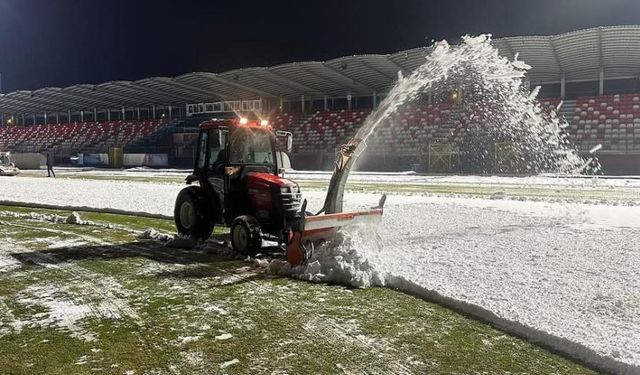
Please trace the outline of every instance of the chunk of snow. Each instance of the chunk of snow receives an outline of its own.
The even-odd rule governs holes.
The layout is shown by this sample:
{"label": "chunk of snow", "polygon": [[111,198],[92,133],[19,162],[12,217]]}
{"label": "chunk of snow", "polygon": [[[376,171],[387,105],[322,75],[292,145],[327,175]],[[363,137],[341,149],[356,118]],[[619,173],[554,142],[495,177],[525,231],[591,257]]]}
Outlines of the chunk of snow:
{"label": "chunk of snow", "polygon": [[223,369],[238,363],[240,362],[236,357],[235,359],[225,362],[221,363],[219,367],[222,369]]}
{"label": "chunk of snow", "polygon": [[595,146],[588,151],[590,152],[588,153],[593,154],[598,151],[602,149],[602,144],[599,144]]}
{"label": "chunk of snow", "polygon": [[138,235],[138,238],[143,239],[150,239],[159,241],[166,242],[170,241],[174,239],[174,236],[169,234],[161,233],[158,231],[152,228],[148,228],[142,232]]}

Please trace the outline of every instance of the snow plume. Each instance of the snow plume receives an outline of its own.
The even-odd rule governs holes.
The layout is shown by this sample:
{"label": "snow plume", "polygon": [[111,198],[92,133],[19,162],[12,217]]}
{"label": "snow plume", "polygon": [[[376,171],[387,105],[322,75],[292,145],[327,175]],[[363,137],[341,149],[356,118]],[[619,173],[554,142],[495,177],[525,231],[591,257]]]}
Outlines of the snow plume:
{"label": "snow plume", "polygon": [[306,264],[294,267],[284,261],[276,259],[271,261],[267,270],[272,273],[315,282],[326,282],[340,284],[353,287],[362,288],[385,285],[385,275],[375,270],[368,257],[376,258],[382,251],[378,235],[372,235],[376,229],[363,225],[342,228],[337,234],[335,239],[330,242],[315,248],[310,259]]}
{"label": "snow plume", "polygon": [[[555,112],[542,109],[536,99],[539,88],[530,91],[526,79],[526,74],[530,67],[516,57],[512,60],[500,56],[498,50],[491,45],[491,35],[475,36],[463,36],[460,44],[452,46],[445,41],[437,42],[429,47],[425,62],[405,78],[400,73],[398,81],[380,105],[366,120],[357,136],[365,140],[373,134],[372,142],[376,142],[376,129],[380,127],[394,127],[394,116],[413,103],[426,103],[429,99],[434,103],[448,103],[451,107],[447,118],[442,118],[442,123],[451,125],[450,134],[431,133],[431,143],[450,143],[454,151],[458,152],[469,172],[482,173],[500,172],[532,174],[546,173],[597,173],[597,162],[590,162],[579,156],[567,138],[565,121],[558,118]],[[386,142],[383,136],[378,142]]]}

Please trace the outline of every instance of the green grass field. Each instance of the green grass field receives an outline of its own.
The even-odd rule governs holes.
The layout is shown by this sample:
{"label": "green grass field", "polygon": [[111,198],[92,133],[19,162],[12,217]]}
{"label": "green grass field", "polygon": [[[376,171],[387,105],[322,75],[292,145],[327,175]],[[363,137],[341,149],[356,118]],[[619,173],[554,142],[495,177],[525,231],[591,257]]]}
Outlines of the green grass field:
{"label": "green grass field", "polygon": [[589,374],[588,370],[535,346],[443,308],[386,288],[354,289],[322,284],[315,284],[271,276],[253,263],[221,257],[214,241],[199,250],[182,250],[166,247],[160,242],[138,239],[138,232],[150,227],[166,232],[173,232],[173,222],[166,220],[81,212],[82,219],[93,221],[90,225],[58,223],[55,217],[39,217],[34,214],[67,216],[69,212],[0,207],[0,293],[0,360],[3,374],[65,374],[88,373],[127,374],[304,373],[526,374]]}

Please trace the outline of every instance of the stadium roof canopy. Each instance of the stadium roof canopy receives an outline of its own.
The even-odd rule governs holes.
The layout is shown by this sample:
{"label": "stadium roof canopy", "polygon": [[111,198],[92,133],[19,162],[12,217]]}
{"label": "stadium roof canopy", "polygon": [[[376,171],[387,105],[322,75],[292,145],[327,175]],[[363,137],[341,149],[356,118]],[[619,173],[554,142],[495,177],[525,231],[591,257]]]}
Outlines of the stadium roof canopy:
{"label": "stadium roof canopy", "polygon": [[[398,71],[411,72],[422,63],[429,49],[425,47],[402,51],[386,55],[359,55],[343,57],[323,62],[299,62],[267,67],[238,69],[216,74],[204,72],[191,73],[172,78],[163,77],[149,78],[136,81],[114,81],[95,85],[81,84],[63,88],[44,88],[32,91],[17,91],[0,95],[0,113],[33,113],[78,110],[147,106],[151,104],[182,106],[188,103],[212,102],[217,100],[268,99],[300,100],[303,95],[306,99],[326,97],[363,96],[386,92],[396,79]],[[512,58],[516,53],[532,67],[528,77],[533,84],[568,82],[638,77],[640,73],[640,26],[615,26],[590,29],[550,36],[528,36],[500,38],[492,41],[502,55]]]}

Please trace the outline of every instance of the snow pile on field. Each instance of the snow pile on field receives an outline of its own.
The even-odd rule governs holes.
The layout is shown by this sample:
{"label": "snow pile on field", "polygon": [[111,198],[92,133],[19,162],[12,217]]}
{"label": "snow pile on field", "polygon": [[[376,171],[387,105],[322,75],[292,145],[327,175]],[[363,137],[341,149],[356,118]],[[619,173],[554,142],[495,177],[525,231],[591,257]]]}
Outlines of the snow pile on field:
{"label": "snow pile on field", "polygon": [[20,213],[8,211],[2,211],[0,213],[4,216],[26,219],[40,221],[46,221],[56,223],[62,223],[78,225],[95,225],[95,223],[91,221],[87,221],[82,219],[79,213],[72,211],[68,216],[63,216],[52,214],[45,214],[33,212],[25,213]]}
{"label": "snow pile on field", "polygon": [[169,234],[163,233],[160,232],[153,228],[149,228],[145,230],[138,234],[138,238],[143,239],[150,239],[165,242],[174,240],[174,236]]}
{"label": "snow pile on field", "polygon": [[88,225],[93,223],[86,221],[83,220],[77,212],[74,211],[66,217],[65,222],[65,223],[69,224],[84,225]]}
{"label": "snow pile on field", "polygon": [[315,282],[331,282],[361,288],[373,286],[384,286],[384,276],[373,267],[365,253],[373,255],[379,247],[376,236],[370,236],[376,229],[369,227],[355,227],[344,228],[333,241],[315,248],[312,255],[307,264],[293,267],[288,262],[277,259],[272,260],[268,266],[268,272],[275,274],[292,277]]}

